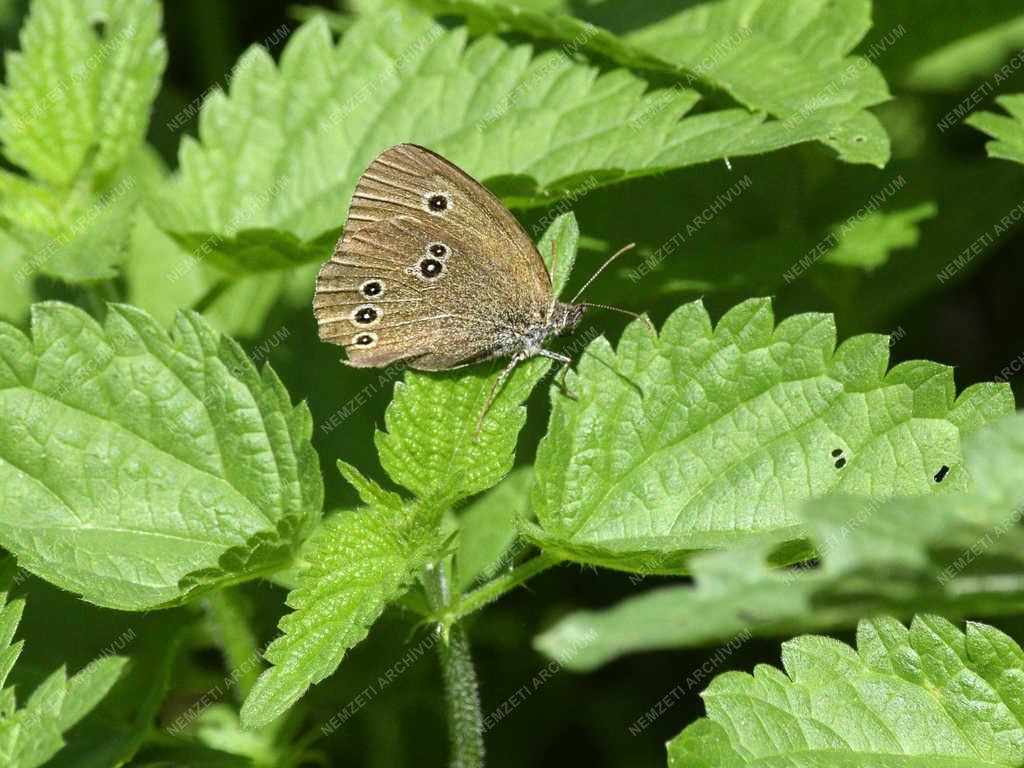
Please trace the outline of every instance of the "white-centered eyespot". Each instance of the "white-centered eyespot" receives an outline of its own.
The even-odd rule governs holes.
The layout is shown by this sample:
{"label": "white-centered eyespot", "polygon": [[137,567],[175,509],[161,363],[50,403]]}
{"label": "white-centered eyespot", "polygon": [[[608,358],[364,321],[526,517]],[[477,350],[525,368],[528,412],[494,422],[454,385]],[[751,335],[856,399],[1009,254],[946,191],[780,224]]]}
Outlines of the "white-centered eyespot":
{"label": "white-centered eyespot", "polygon": [[356,335],[352,338],[352,345],[358,348],[365,349],[369,349],[376,346],[378,339],[377,334],[370,332],[363,332]]}
{"label": "white-centered eyespot", "polygon": [[448,246],[441,242],[431,242],[426,247],[426,254],[432,257],[443,261],[449,256],[450,250]]}
{"label": "white-centered eyespot", "polygon": [[434,281],[444,276],[445,268],[444,262],[429,256],[420,259],[417,265],[406,270],[409,274],[413,274],[425,281]]}
{"label": "white-centered eyespot", "polygon": [[373,297],[383,295],[385,288],[383,281],[376,279],[371,279],[363,282],[359,287],[360,293],[367,297]]}
{"label": "white-centered eyespot", "polygon": [[372,326],[379,322],[383,314],[383,310],[377,305],[366,304],[355,308],[350,315],[350,321],[354,324],[360,326]]}
{"label": "white-centered eyespot", "polygon": [[451,207],[451,197],[448,192],[441,190],[428,192],[423,199],[423,209],[428,213],[434,216],[443,217]]}

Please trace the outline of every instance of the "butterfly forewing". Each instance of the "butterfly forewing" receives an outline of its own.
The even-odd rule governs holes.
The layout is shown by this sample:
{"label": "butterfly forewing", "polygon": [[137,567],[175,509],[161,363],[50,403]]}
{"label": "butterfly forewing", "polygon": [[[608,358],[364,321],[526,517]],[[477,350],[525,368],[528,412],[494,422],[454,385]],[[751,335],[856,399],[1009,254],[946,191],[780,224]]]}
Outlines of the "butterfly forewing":
{"label": "butterfly forewing", "polygon": [[345,231],[332,256],[319,273],[314,305],[322,339],[344,346],[355,366],[378,366],[405,359],[414,367],[433,370],[452,368],[506,352],[502,345],[517,329],[539,322],[552,302],[550,278],[532,242],[516,220],[492,194],[452,164],[421,146],[402,144],[383,152],[361,177],[351,203]]}

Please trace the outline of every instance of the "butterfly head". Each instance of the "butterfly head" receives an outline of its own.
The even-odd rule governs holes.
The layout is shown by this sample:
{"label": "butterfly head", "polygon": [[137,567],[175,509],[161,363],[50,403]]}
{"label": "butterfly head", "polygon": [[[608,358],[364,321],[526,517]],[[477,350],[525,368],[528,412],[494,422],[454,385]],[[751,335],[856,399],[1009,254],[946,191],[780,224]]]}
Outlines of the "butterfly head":
{"label": "butterfly head", "polygon": [[574,304],[558,302],[554,305],[549,322],[549,326],[553,328],[555,333],[559,335],[567,335],[573,332],[580,322],[586,307],[586,303]]}

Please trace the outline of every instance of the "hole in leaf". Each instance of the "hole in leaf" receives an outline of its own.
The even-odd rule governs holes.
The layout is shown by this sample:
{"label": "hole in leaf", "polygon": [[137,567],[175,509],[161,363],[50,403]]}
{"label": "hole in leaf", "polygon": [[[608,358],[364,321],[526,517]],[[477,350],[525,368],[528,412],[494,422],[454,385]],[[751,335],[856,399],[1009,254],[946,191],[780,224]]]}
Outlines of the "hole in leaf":
{"label": "hole in leaf", "polygon": [[793,572],[799,572],[817,570],[821,565],[821,560],[817,557],[813,557],[811,558],[800,562],[794,563],[786,567],[786,570]]}
{"label": "hole in leaf", "polygon": [[841,448],[837,448],[832,450],[831,455],[834,457],[838,457],[842,455],[843,451]]}
{"label": "hole in leaf", "polygon": [[936,483],[940,483],[944,480],[948,473],[950,468],[946,465],[942,465],[938,472],[934,475],[934,479]]}
{"label": "hole in leaf", "polygon": [[846,464],[846,458],[841,457],[836,460],[835,465],[836,469],[842,469]]}

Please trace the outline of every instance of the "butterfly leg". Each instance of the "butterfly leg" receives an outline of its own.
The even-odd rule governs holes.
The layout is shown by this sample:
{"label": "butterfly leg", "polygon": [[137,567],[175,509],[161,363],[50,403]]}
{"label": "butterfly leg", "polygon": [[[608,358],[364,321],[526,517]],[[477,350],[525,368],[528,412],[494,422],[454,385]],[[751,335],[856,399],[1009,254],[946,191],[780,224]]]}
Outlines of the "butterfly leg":
{"label": "butterfly leg", "polygon": [[508,364],[495,381],[491,388],[488,397],[478,418],[473,435],[472,442],[476,444],[482,425],[483,421],[493,402],[500,386],[516,366],[528,357],[524,353],[520,352],[513,356]]}
{"label": "butterfly leg", "polygon": [[556,361],[562,363],[562,367],[558,377],[559,379],[559,385],[564,392],[573,400],[579,400],[578,396],[567,384],[566,377],[572,361],[570,357],[543,349],[538,352],[539,355]]}

